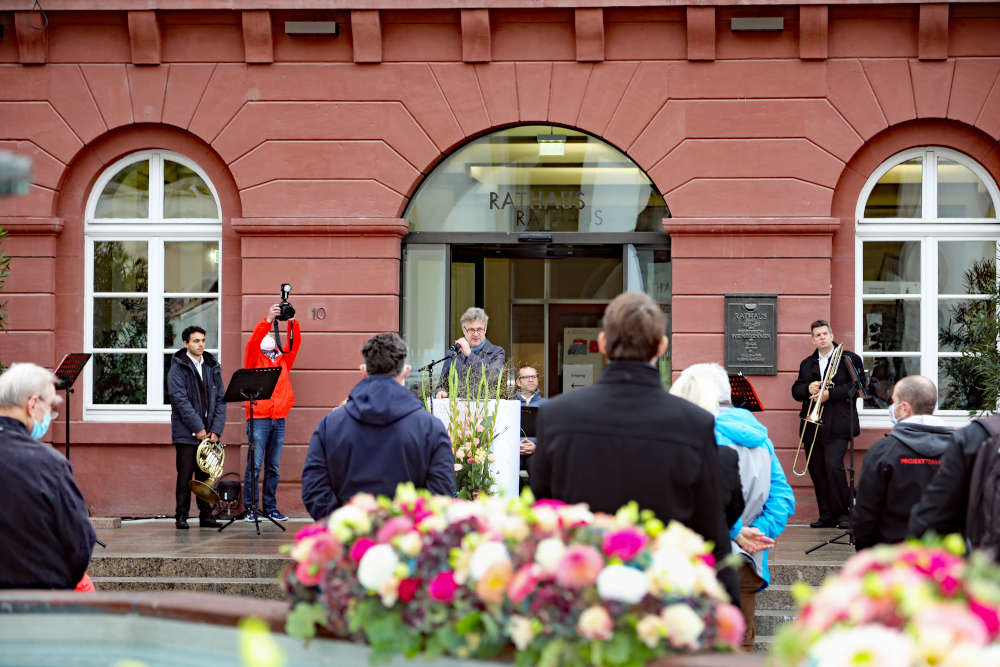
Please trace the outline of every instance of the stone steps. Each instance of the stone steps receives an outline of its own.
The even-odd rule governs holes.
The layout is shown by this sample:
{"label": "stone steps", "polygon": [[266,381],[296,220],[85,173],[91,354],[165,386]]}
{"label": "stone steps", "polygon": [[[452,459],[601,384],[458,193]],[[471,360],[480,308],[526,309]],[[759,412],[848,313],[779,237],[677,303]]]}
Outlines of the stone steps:
{"label": "stone steps", "polygon": [[797,560],[770,564],[771,582],[767,589],[757,594],[754,623],[756,635],[755,640],[755,652],[766,653],[769,649],[775,634],[780,626],[793,620],[797,615],[798,609],[792,596],[792,584],[798,581],[804,581],[814,588],[838,571],[843,563],[835,561],[804,561]]}
{"label": "stone steps", "polygon": [[119,555],[103,556],[95,554],[87,571],[99,591],[189,591],[210,592],[273,600],[284,600],[285,596],[279,575],[290,560],[282,556],[272,557],[222,556],[199,556]]}

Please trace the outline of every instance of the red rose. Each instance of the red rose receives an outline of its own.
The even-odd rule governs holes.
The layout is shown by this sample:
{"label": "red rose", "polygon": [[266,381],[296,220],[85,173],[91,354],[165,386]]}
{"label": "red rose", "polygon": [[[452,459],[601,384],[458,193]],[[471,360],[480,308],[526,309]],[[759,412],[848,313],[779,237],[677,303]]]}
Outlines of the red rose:
{"label": "red rose", "polygon": [[416,593],[420,588],[422,584],[422,579],[418,578],[405,578],[400,581],[398,589],[398,597],[399,601],[405,603],[411,601],[414,597]]}

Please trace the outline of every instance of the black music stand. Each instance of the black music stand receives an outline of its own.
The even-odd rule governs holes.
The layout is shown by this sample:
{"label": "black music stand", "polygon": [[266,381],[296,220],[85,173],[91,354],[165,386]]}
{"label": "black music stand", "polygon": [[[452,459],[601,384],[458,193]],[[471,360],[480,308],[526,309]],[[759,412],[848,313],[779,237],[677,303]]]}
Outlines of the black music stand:
{"label": "black music stand", "polygon": [[[225,403],[250,401],[248,465],[251,477],[255,480],[255,487],[251,498],[244,498],[245,504],[244,510],[219,528],[219,533],[237,520],[245,518],[249,514],[253,514],[257,535],[260,536],[260,516],[264,513],[257,505],[257,487],[255,464],[255,445],[253,423],[253,411],[257,401],[270,399],[281,372],[281,366],[267,368],[239,369],[233,374],[223,399]],[[265,517],[284,532],[286,528],[269,516]]]}
{"label": "black music stand", "polygon": [[731,390],[731,403],[733,407],[744,408],[751,412],[762,412],[764,409],[755,391],[747,378],[746,378],[741,371],[735,374],[728,374]]}
{"label": "black music stand", "polygon": [[[54,373],[58,379],[57,389],[62,389],[66,391],[65,428],[65,456],[69,461],[70,453],[70,396],[73,391],[72,386],[86,364],[91,357],[91,353],[70,353],[65,355]],[[105,543],[98,539],[94,541],[103,548],[107,548]]]}
{"label": "black music stand", "polygon": [[73,391],[72,386],[89,359],[93,356],[89,353],[70,353],[65,355],[54,373],[59,381],[57,388],[65,390],[66,394],[65,425],[65,455],[68,461],[70,457],[70,396]]}
{"label": "black music stand", "polygon": [[[848,528],[838,535],[826,541],[813,546],[804,551],[807,555],[829,544],[855,545],[854,522],[854,512],[856,501],[856,486],[854,458],[855,451],[854,444],[853,425],[857,412],[856,400],[859,394],[865,401],[871,397],[864,385],[863,369],[859,372],[846,352],[841,359],[847,362],[847,367],[852,380],[852,386],[850,390],[851,422],[850,435],[848,439],[848,465],[849,501]],[[846,537],[848,542],[839,541]]]}

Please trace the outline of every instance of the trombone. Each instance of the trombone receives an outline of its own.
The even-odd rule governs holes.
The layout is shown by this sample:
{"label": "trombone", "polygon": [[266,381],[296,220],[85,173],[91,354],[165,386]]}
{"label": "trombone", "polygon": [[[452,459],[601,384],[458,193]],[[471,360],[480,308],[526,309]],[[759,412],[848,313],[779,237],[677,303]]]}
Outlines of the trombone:
{"label": "trombone", "polygon": [[[833,386],[833,379],[837,372],[843,351],[843,344],[838,344],[833,350],[818,392],[810,398],[806,416],[802,418],[802,427],[798,444],[792,466],[792,472],[795,476],[802,477],[806,475],[813,451],[819,428],[822,422],[822,415],[825,404],[822,399],[823,392],[827,390]],[[808,447],[805,467],[800,471],[796,469],[797,460],[803,448],[806,432],[810,424],[814,425],[812,437]]]}

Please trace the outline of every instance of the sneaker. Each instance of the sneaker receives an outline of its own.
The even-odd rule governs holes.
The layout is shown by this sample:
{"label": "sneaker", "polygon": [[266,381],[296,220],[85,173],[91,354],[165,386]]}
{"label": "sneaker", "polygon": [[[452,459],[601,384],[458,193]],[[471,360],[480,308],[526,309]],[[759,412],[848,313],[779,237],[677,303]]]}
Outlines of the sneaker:
{"label": "sneaker", "polygon": [[274,509],[267,513],[270,518],[279,521],[287,521],[288,517],[280,512],[279,510]]}
{"label": "sneaker", "polygon": [[258,520],[256,514],[252,512],[246,514],[244,521],[249,522],[254,522]]}

